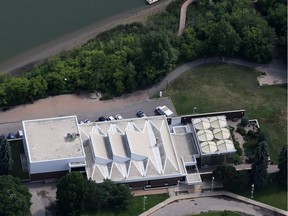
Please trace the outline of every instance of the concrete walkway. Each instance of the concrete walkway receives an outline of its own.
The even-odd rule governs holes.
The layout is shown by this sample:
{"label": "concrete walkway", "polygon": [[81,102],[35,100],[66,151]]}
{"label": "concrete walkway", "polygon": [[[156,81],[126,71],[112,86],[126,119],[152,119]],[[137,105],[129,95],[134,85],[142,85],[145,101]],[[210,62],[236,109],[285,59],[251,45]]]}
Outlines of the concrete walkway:
{"label": "concrete walkway", "polygon": [[181,35],[183,32],[185,28],[186,22],[186,18],[187,10],[190,4],[196,1],[197,0],[184,0],[183,4],[181,5],[180,14],[179,24],[178,35]]}
{"label": "concrete walkway", "polygon": [[202,65],[215,63],[219,63],[234,64],[251,68],[261,72],[266,73],[266,76],[258,77],[258,81],[260,86],[266,85],[270,85],[281,84],[287,83],[287,69],[284,63],[279,60],[274,60],[269,64],[261,64],[249,62],[243,60],[231,58],[224,58],[220,59],[217,57],[210,57],[205,60],[204,58],[200,58],[184,64],[174,70],[167,75],[162,81],[155,85],[151,88],[147,90],[148,92],[148,96],[151,97],[157,94],[161,91],[168,87],[168,85],[178,77],[187,71],[188,71]]}

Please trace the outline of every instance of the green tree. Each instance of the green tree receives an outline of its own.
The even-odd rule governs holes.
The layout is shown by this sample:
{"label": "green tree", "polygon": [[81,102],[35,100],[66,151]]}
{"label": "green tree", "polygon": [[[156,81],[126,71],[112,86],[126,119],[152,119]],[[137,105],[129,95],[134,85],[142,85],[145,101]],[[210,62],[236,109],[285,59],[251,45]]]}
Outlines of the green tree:
{"label": "green tree", "polygon": [[213,171],[213,175],[217,181],[222,181],[224,187],[231,188],[233,188],[237,183],[237,179],[238,175],[236,170],[234,166],[223,165],[219,166]]}
{"label": "green tree", "polygon": [[99,185],[104,191],[108,192],[107,201],[105,207],[107,208],[122,209],[127,208],[131,201],[133,196],[127,185],[117,184],[116,184],[109,180],[104,180],[104,182]]}
{"label": "green tree", "polygon": [[255,61],[259,63],[263,63],[267,62],[271,60],[271,56],[272,48],[273,47],[268,38],[263,31],[263,30],[258,27],[249,27],[245,26],[243,30],[243,41],[242,45],[243,53],[244,57],[248,59],[249,60]]}
{"label": "green tree", "polygon": [[234,185],[237,185],[237,189],[243,190],[248,187],[247,186],[249,183],[249,176],[247,172],[248,171],[242,170],[238,172],[237,177],[236,184]]}
{"label": "green tree", "polygon": [[11,105],[14,105],[23,104],[27,102],[29,98],[29,91],[30,81],[26,78],[18,77],[14,77],[12,78],[7,80],[4,84],[5,91],[7,95],[7,103]]}
{"label": "green tree", "polygon": [[5,106],[7,105],[8,97],[5,90],[4,85],[1,85],[0,83],[0,107]]}
{"label": "green tree", "polygon": [[11,148],[9,143],[6,138],[0,138],[0,175],[7,175],[11,173],[12,169],[13,160],[12,159]]}
{"label": "green tree", "polygon": [[284,4],[278,4],[280,3],[276,4],[274,8],[269,9],[267,20],[268,20],[270,25],[274,28],[275,28],[277,35],[281,36],[285,35],[285,33],[287,30],[287,6]]}
{"label": "green tree", "polygon": [[217,23],[209,25],[211,26],[210,32],[209,30],[208,42],[210,49],[210,51],[215,53],[220,56],[232,56],[239,51],[240,47],[241,38],[240,37],[231,24],[224,19],[222,19]]}
{"label": "green tree", "polygon": [[108,205],[108,199],[110,195],[109,195],[108,191],[105,190],[104,187],[101,187],[101,184],[96,184],[94,181],[90,180],[87,183],[88,187],[88,191],[89,197],[90,198],[86,199],[85,206],[87,208],[90,210],[93,210],[102,209]]}
{"label": "green tree", "polygon": [[257,0],[256,5],[257,9],[260,11],[262,15],[266,16],[267,15],[269,10],[271,10],[276,2],[276,0]]}
{"label": "green tree", "polygon": [[245,127],[249,124],[249,120],[248,117],[245,116],[241,118],[241,124],[244,128]]}
{"label": "green tree", "polygon": [[87,182],[84,178],[82,174],[79,172],[71,172],[64,176],[58,184],[57,187],[56,198],[56,202],[58,210],[60,215],[67,215],[74,216],[81,215],[87,195]]}
{"label": "green tree", "polygon": [[286,188],[287,190],[287,160],[288,154],[287,145],[283,146],[280,152],[278,159],[278,168],[279,170],[277,174],[277,179],[280,185]]}
{"label": "green tree", "polygon": [[196,58],[197,58],[201,51],[201,43],[196,37],[196,33],[193,28],[186,28],[183,33],[181,37],[180,46],[181,54],[180,59],[183,59],[183,61],[190,61]]}
{"label": "green tree", "polygon": [[[169,36],[164,32],[151,32],[143,36],[142,46],[143,52],[144,61],[145,59],[147,65],[151,64],[155,69],[160,70],[162,70],[166,72],[172,69],[177,61],[178,55],[176,51],[171,44]],[[164,76],[165,74],[161,75]]]}
{"label": "green tree", "polygon": [[54,73],[50,73],[45,77],[47,84],[48,82],[48,88],[47,90],[49,95],[56,95],[64,93],[65,87],[65,77],[57,73],[53,72]]}
{"label": "green tree", "polygon": [[137,75],[135,68],[135,67],[131,61],[130,61],[125,68],[125,77],[124,82],[125,90],[128,92],[132,92],[137,88],[136,77],[136,73]]}
{"label": "green tree", "polygon": [[13,177],[8,175],[3,175],[5,176],[0,176],[0,215],[11,216],[24,216],[31,215],[30,210],[31,203],[31,199],[32,195],[29,193],[28,188],[20,184],[19,180]]}
{"label": "green tree", "polygon": [[255,153],[252,165],[251,172],[252,180],[256,188],[261,188],[267,185],[268,177],[268,170],[267,172],[268,164],[268,151],[267,142],[265,141],[263,141],[259,143],[255,151]]}
{"label": "green tree", "polygon": [[46,97],[47,94],[46,93],[48,86],[47,88],[47,83],[42,76],[39,75],[30,79],[29,95],[34,99],[38,99]]}
{"label": "green tree", "polygon": [[128,207],[132,200],[133,196],[128,186],[123,184],[117,184],[115,187],[114,197],[113,198],[116,210],[117,209],[123,209],[128,208]]}

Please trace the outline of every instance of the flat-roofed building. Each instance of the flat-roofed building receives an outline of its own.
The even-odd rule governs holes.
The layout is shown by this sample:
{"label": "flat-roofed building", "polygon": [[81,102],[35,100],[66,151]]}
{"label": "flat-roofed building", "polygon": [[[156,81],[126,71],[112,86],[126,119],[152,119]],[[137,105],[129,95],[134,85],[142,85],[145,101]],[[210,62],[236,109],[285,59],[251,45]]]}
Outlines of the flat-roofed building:
{"label": "flat-roofed building", "polygon": [[85,153],[80,135],[76,116],[71,116],[67,117],[62,117],[42,119],[23,121],[24,137],[25,137],[24,141],[25,143],[24,147],[28,164],[28,168],[31,180],[59,177],[63,175],[63,174],[72,170],[85,170]]}
{"label": "flat-roofed building", "polygon": [[28,161],[28,168],[32,180],[58,177],[69,171],[81,171],[86,173],[87,178],[99,183],[109,179],[117,183],[125,183],[133,187],[154,187],[178,184],[180,181],[189,185],[196,185],[202,183],[198,167],[214,166],[223,163],[233,163],[233,155],[236,151],[227,125],[225,116],[202,117],[200,118],[194,117],[184,123],[182,117],[175,117],[168,119],[165,115],[140,118],[125,119],[112,121],[78,124],[77,117],[73,116],[23,121],[23,125],[25,141],[25,150]]}

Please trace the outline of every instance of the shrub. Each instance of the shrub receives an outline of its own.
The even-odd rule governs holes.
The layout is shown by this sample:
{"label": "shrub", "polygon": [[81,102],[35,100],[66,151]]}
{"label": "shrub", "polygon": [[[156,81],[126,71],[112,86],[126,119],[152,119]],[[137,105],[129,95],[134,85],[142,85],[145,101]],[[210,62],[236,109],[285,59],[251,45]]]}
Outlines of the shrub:
{"label": "shrub", "polygon": [[237,132],[243,136],[246,136],[246,132],[244,128],[240,126],[238,126],[236,130]]}
{"label": "shrub", "polygon": [[249,119],[245,116],[241,118],[241,126],[246,127],[249,123]]}
{"label": "shrub", "polygon": [[234,154],[233,158],[234,162],[234,164],[241,164],[242,160],[241,162],[241,158],[238,154]]}
{"label": "shrub", "polygon": [[255,137],[255,133],[251,130],[250,129],[247,133],[247,136],[254,137]]}
{"label": "shrub", "polygon": [[104,94],[103,92],[101,99],[100,98],[101,102],[103,100],[108,100],[113,99],[113,95],[107,92],[105,92]]}
{"label": "shrub", "polygon": [[258,137],[258,142],[266,141],[266,137],[264,133],[265,132],[263,132],[259,130]]}
{"label": "shrub", "polygon": [[242,150],[238,141],[234,141],[233,144],[234,142],[234,146],[236,150],[236,154],[240,156],[241,156],[243,151]]}

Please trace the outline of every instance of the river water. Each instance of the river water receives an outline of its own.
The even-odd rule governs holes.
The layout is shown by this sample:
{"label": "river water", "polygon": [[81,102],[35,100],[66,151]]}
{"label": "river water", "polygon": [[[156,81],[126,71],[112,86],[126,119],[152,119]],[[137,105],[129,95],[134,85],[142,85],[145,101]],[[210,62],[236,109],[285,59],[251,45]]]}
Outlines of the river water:
{"label": "river water", "polygon": [[47,43],[65,35],[120,13],[131,10],[143,7],[147,7],[145,0],[60,0],[0,0],[0,63],[18,55],[37,46]]}

